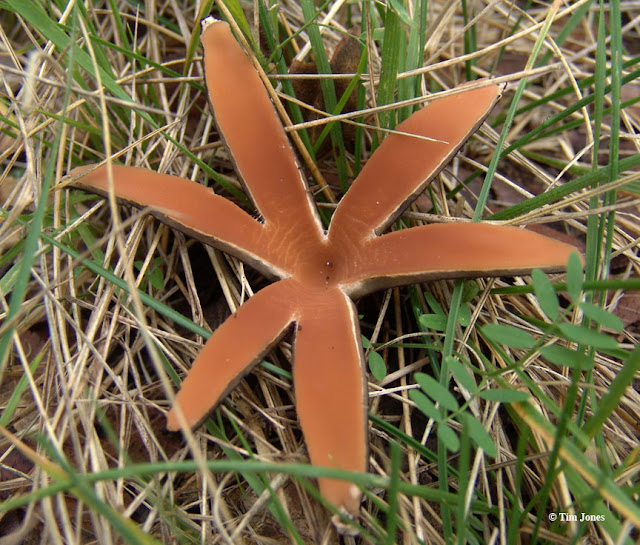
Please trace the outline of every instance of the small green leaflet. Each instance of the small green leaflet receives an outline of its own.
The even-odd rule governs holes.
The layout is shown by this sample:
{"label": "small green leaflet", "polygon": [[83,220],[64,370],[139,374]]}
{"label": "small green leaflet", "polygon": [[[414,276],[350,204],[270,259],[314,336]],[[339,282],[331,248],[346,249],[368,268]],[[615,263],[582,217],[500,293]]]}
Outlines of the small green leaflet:
{"label": "small green leaflet", "polygon": [[481,331],[483,335],[493,342],[517,349],[528,349],[533,347],[536,343],[536,339],[530,334],[513,326],[502,324],[487,324],[482,327]]}
{"label": "small green leaflet", "polygon": [[429,306],[434,313],[445,317],[446,319],[446,314],[440,305],[437,300],[432,294],[428,292],[424,292],[424,296]]}
{"label": "small green leaflet", "polygon": [[448,366],[452,374],[461,386],[470,392],[474,394],[477,390],[477,386],[473,376],[469,369],[457,359],[451,356],[445,357],[445,362]]}
{"label": "small green leaflet", "polygon": [[382,356],[377,352],[371,349],[368,354],[368,363],[369,369],[374,378],[379,381],[385,378],[387,374],[386,364]]}
{"label": "small green leaflet", "polygon": [[550,362],[556,365],[572,368],[585,369],[592,368],[594,364],[593,359],[588,358],[585,354],[576,351],[559,345],[550,345],[540,348],[540,354]]}
{"label": "small green leaflet", "polygon": [[608,349],[612,350],[618,348],[618,342],[612,337],[606,334],[591,329],[587,327],[568,323],[561,323],[558,327],[563,336],[569,340],[582,344],[591,346],[597,349]]}
{"label": "small green leaflet", "polygon": [[543,311],[548,318],[553,321],[558,318],[560,308],[558,298],[555,292],[553,285],[545,274],[539,269],[534,269],[531,275],[534,291],[540,306]]}
{"label": "small green leaflet", "polygon": [[495,459],[497,453],[494,441],[481,422],[469,413],[463,413],[462,417],[464,425],[471,438],[479,448],[482,448],[487,455]]}
{"label": "small green leaflet", "polygon": [[373,349],[370,340],[363,335],[361,335],[361,340],[363,348],[369,351],[368,354],[368,363],[369,369],[374,378],[379,381],[386,377],[387,373],[386,363],[380,354]]}
{"label": "small green leaflet", "polygon": [[459,407],[458,402],[448,389],[435,379],[429,375],[417,372],[419,373],[415,373],[415,377],[423,392],[430,397],[433,401],[438,402],[440,406],[452,412],[458,411]]}
{"label": "small green leaflet", "polygon": [[[419,317],[420,324],[425,330],[429,329],[437,331],[445,331],[448,317],[433,295],[426,291],[424,295],[427,302],[433,313],[434,314],[424,314]],[[458,314],[458,321],[461,326],[467,327],[471,320],[471,310],[468,305],[464,304],[460,306]],[[475,282],[465,283],[465,290],[463,294],[463,303],[467,302],[464,298],[469,297],[472,299],[477,293],[479,289]]]}
{"label": "small green leaflet", "polygon": [[437,314],[424,314],[419,317],[420,324],[425,330],[446,331],[447,318],[445,315]]}
{"label": "small green leaflet", "polygon": [[523,402],[529,398],[529,393],[517,390],[499,389],[490,389],[486,390],[483,390],[478,393],[479,397],[488,401],[492,401],[504,403]]}
{"label": "small green leaflet", "polygon": [[439,410],[435,406],[433,402],[421,391],[416,389],[409,390],[409,398],[413,401],[423,414],[437,422],[441,421],[442,417]]}
{"label": "small green leaflet", "polygon": [[458,314],[458,322],[462,327],[466,327],[470,324],[471,320],[471,310],[469,306],[465,304],[460,306]]}
{"label": "small green leaflet", "polygon": [[611,313],[599,306],[586,302],[582,302],[579,306],[585,316],[589,318],[603,327],[619,332],[624,329],[624,324],[620,318]]}
{"label": "small green leaflet", "polygon": [[467,280],[464,284],[462,299],[462,303],[468,303],[472,301],[479,293],[480,289],[476,281],[472,280]]}
{"label": "small green leaflet", "polygon": [[[447,326],[448,318],[446,314],[424,314],[419,317],[420,326],[422,326],[423,330],[445,331]],[[459,310],[458,317],[458,322],[461,326],[465,327],[469,325],[471,316],[471,311],[468,305],[462,305]]]}
{"label": "small green leaflet", "polygon": [[583,272],[582,263],[578,254],[574,252],[570,254],[568,261],[566,274],[567,284],[567,290],[572,301],[575,303],[579,302],[581,298],[582,287],[583,283]]}
{"label": "small green leaflet", "polygon": [[438,437],[444,444],[448,450],[455,453],[459,451],[460,445],[460,441],[455,431],[451,428],[444,422],[440,422],[437,427],[437,431]]}

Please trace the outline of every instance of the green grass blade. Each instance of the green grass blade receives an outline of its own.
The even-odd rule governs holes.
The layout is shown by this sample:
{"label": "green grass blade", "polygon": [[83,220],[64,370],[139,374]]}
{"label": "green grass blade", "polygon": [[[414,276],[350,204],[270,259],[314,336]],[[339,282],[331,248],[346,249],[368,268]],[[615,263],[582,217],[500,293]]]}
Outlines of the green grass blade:
{"label": "green grass blade", "polygon": [[[382,106],[394,103],[397,83],[397,77],[400,67],[401,49],[404,43],[404,34],[400,16],[388,5],[385,15],[382,51],[382,63],[377,95],[377,105]],[[395,110],[388,110],[378,114],[379,121],[382,128],[393,129],[397,123]]]}
{"label": "green grass blade", "polygon": [[400,480],[402,455],[401,450],[397,443],[392,441],[390,445],[390,478],[388,492],[388,509],[386,525],[386,536],[383,545],[392,545],[396,544],[398,524],[398,492]]}
{"label": "green grass blade", "polygon": [[[590,186],[608,181],[610,178],[611,166],[607,165],[594,172],[590,172],[566,183],[534,197],[493,214],[486,218],[494,221],[512,219],[530,212],[543,206],[561,201],[565,197],[573,193]],[[640,165],[640,154],[636,154],[620,160],[618,167],[620,171],[625,171],[633,169]],[[634,176],[630,177],[635,180]]]}
{"label": "green grass blade", "polygon": [[600,430],[612,413],[617,407],[626,390],[631,384],[640,369],[640,348],[636,348],[623,366],[616,374],[605,394],[599,401],[597,409],[594,415],[587,420],[583,429],[587,435],[592,436]]}
{"label": "green grass blade", "polygon": [[[0,426],[6,428],[9,424],[20,402],[22,394],[29,388],[29,382],[26,372],[20,378],[4,408],[0,416]],[[48,347],[44,347],[36,356],[30,364],[29,367],[29,372],[32,377],[42,361],[42,360],[48,349]]]}
{"label": "green grass blade", "polygon": [[[482,219],[493,180],[497,171],[498,162],[505,155],[497,152],[493,156],[488,167],[487,173],[473,214],[473,221],[479,221]],[[497,151],[504,148],[508,133],[513,123],[518,105],[528,84],[528,78],[522,78],[519,82],[508,111],[506,119],[496,146]],[[554,18],[549,14],[532,49],[531,54],[527,62],[527,67],[534,65],[544,42],[547,36]]]}
{"label": "green grass blade", "polygon": [[[316,22],[319,15],[313,0],[302,0],[301,5],[306,24],[307,24],[306,30],[311,44],[317,69],[319,74],[330,74],[332,73],[318,25]],[[339,122],[332,125],[330,134],[333,147],[336,155],[338,174],[342,187],[346,189],[347,185],[346,152]],[[332,80],[322,78],[320,82],[325,104],[326,111],[333,114],[339,113],[337,106],[338,103],[334,84]]]}

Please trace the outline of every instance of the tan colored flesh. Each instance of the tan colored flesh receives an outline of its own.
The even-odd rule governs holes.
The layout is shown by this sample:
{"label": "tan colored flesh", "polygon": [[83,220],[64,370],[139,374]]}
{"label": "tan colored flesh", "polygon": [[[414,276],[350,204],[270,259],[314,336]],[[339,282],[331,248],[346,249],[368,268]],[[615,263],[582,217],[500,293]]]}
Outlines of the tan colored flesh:
{"label": "tan colored flesh", "polygon": [[396,127],[397,131],[429,138],[435,141],[412,137],[406,134],[389,134],[366,164],[352,186],[343,198],[333,217],[329,233],[330,238],[338,236],[354,240],[370,237],[374,231],[379,234],[385,230],[390,224],[425,187],[448,162],[489,113],[501,95],[504,86],[490,85],[435,100]]}
{"label": "tan colored flesh", "polygon": [[434,224],[397,231],[374,238],[364,245],[358,263],[357,270],[352,271],[351,279],[355,281],[350,287],[344,287],[353,296],[359,296],[382,288],[446,278],[464,278],[527,274],[534,268],[556,272],[564,267],[570,254],[577,251],[575,247],[525,229],[481,223],[463,223]]}
{"label": "tan colored flesh", "polygon": [[[151,208],[151,213],[160,219],[208,244],[218,247],[252,264],[269,276],[282,276],[281,269],[283,265],[281,257],[277,252],[270,254],[266,242],[269,235],[265,226],[227,199],[217,195],[210,189],[189,180],[140,168],[112,165],[112,181],[114,193],[119,200],[140,208]],[[76,168],[70,174],[75,176],[87,172],[75,185],[79,188],[106,196],[110,187],[107,165],[91,169],[87,167]]]}
{"label": "tan colored flesh", "polygon": [[194,427],[205,418],[252,367],[256,365],[280,338],[285,330],[295,317],[295,303],[297,299],[294,294],[291,281],[284,280],[271,285],[258,292],[244,304],[214,332],[194,362],[177,396],[176,404],[168,414],[167,428],[171,430],[180,430],[179,410],[184,416],[187,426]]}
{"label": "tan colored flesh", "polygon": [[[524,272],[536,266],[551,270],[563,268],[573,248],[527,231],[481,224],[430,225],[377,236],[424,187],[482,121],[502,92],[499,86],[490,86],[436,101],[401,124],[399,130],[448,141],[444,144],[427,142],[407,136],[389,136],[377,150],[335,211],[328,237],[323,232],[287,139],[260,78],[224,23],[209,20],[203,32],[207,85],[218,126],[251,196],[265,220],[264,224],[195,182],[126,167],[114,167],[112,186],[117,197],[137,206],[150,207],[154,216],[213,246],[238,256],[269,276],[285,278],[254,295],[214,333],[194,363],[179,392],[176,407],[168,414],[168,428],[179,429],[178,406],[187,426],[195,427],[269,350],[291,323],[295,321],[294,378],[297,408],[312,464],[361,471],[367,469],[367,400],[359,328],[354,306],[349,299],[380,288],[437,278],[469,277]],[[356,516],[361,494],[353,485],[331,479],[319,479],[320,491],[332,504]],[[76,186],[106,195],[110,187],[105,167],[86,174]]]}
{"label": "tan colored flesh", "polygon": [[[295,340],[293,376],[297,411],[311,460],[313,465],[364,472],[367,466],[367,403],[364,377],[365,369],[355,306],[339,289],[327,291],[321,290],[313,294],[308,294],[307,301],[297,324]],[[324,497],[334,505],[343,507],[350,513],[358,513],[361,493],[358,488],[350,482],[330,479],[320,479],[319,484]]]}
{"label": "tan colored flesh", "polygon": [[234,160],[237,169],[258,209],[268,223],[273,222],[284,237],[289,236],[291,229],[307,231],[310,235],[318,231],[320,223],[298,166],[289,141],[261,80],[251,61],[239,46],[226,23],[215,21],[204,28],[201,38],[206,54],[204,60],[206,85],[213,108],[217,127],[221,132]]}

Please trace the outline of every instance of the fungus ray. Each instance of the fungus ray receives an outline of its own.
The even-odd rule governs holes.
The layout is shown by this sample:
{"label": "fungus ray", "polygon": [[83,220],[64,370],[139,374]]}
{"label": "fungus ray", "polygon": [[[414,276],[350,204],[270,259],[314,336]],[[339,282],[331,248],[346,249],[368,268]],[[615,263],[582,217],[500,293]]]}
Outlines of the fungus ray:
{"label": "fungus ray", "polygon": [[216,124],[230,153],[236,168],[252,199],[267,223],[272,222],[285,233],[291,229],[313,232],[320,231],[320,221],[295,158],[290,143],[262,82],[250,59],[237,43],[227,24],[211,23],[202,33],[201,40],[206,53],[204,60],[206,85]]}
{"label": "fungus ray", "polygon": [[[295,335],[293,373],[296,408],[309,453],[314,465],[347,469],[361,472],[366,471],[368,445],[367,438],[367,398],[364,360],[356,309],[352,301],[339,289],[321,290],[309,295],[298,320]],[[360,501],[360,491],[351,482],[324,478],[318,481],[325,498],[334,505],[341,506],[349,513],[357,513]]]}
{"label": "fungus ray", "polygon": [[503,226],[485,223],[459,222],[432,224],[394,231],[372,239],[363,245],[357,264],[351,274],[352,285],[343,287],[354,298],[380,289],[440,279],[527,275],[535,267],[551,273],[563,270],[570,252],[576,250],[572,246],[531,231],[511,226]]}
{"label": "fungus ray", "polygon": [[348,191],[342,199],[333,217],[328,236],[348,237],[355,240],[384,232],[402,212],[427,186],[482,123],[501,96],[504,85],[488,85],[434,100],[396,127],[397,132],[389,134],[371,156]]}
{"label": "fungus ray", "polygon": [[106,164],[96,168],[86,167],[74,168],[69,175],[81,178],[73,182],[74,186],[106,197],[111,186],[118,200],[140,208],[149,208],[149,212],[159,220],[209,245],[215,246],[248,263],[269,277],[281,276],[282,259],[276,251],[270,253],[268,241],[272,239],[264,225],[229,200],[217,195],[207,187],[179,177],[160,173],[141,168],[118,165],[111,165],[113,176],[110,182]]}
{"label": "fungus ray", "polygon": [[295,291],[296,284],[291,281],[285,280],[270,285],[261,290],[239,307],[235,313],[224,322],[214,331],[194,362],[177,396],[175,407],[168,413],[167,428],[173,431],[180,429],[180,420],[177,411],[181,411],[188,426],[193,428],[203,421],[238,382],[261,360],[282,337],[289,325],[294,321],[297,310]]}

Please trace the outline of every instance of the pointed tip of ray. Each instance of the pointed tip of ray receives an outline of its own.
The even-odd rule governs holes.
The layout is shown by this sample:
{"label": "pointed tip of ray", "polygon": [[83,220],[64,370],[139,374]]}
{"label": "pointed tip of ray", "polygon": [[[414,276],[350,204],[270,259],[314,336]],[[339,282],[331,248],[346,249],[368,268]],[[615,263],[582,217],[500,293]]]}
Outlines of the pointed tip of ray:
{"label": "pointed tip of ray", "polygon": [[177,415],[175,409],[171,409],[167,415],[166,428],[167,430],[172,432],[180,430],[180,426]]}
{"label": "pointed tip of ray", "polygon": [[208,16],[207,16],[201,20],[201,32],[203,32],[212,25],[216,23],[223,22],[219,19],[217,19],[210,15]]}

